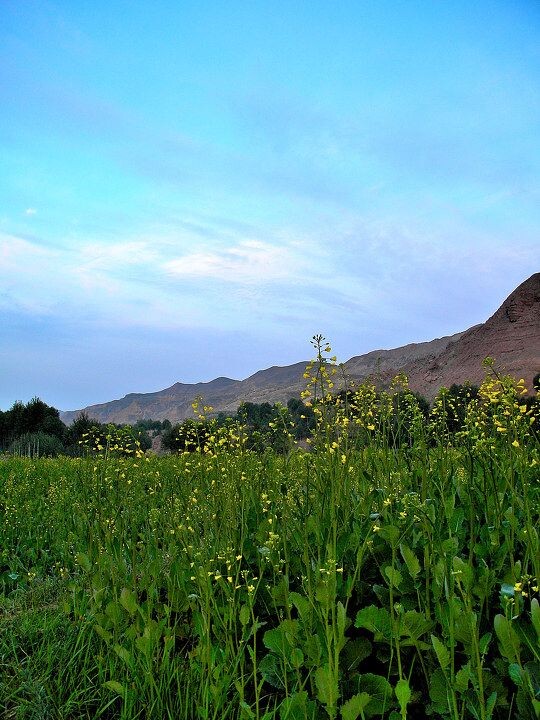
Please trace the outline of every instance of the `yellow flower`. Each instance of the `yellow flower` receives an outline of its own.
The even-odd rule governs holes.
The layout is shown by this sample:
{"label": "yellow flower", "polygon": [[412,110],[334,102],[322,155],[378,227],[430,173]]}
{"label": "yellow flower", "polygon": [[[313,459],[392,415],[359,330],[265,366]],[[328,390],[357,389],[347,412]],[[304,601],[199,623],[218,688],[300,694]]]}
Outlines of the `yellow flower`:
{"label": "yellow flower", "polygon": [[512,443],[513,446],[517,448],[518,447],[520,447],[519,442],[516,440],[515,439]]}

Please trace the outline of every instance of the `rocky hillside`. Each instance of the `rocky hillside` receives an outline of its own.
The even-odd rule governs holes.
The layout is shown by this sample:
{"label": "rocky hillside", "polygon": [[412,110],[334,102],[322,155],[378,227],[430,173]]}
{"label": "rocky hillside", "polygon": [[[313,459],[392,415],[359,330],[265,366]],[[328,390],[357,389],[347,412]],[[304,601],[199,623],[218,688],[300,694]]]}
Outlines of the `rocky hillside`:
{"label": "rocky hillside", "polygon": [[[483,376],[482,360],[487,356],[495,357],[498,369],[523,377],[530,386],[532,378],[540,369],[540,273],[536,273],[518,287],[488,321],[464,332],[423,343],[411,344],[391,350],[378,350],[352,358],[343,365],[348,379],[359,381],[371,376],[384,386],[397,372],[405,372],[409,377],[411,388],[432,399],[440,387],[468,381],[479,383]],[[121,399],[84,408],[90,416],[102,422],[132,423],[144,418],[160,420],[167,418],[174,422],[193,416],[191,405],[194,398],[199,395],[217,411],[235,411],[242,402],[286,402],[289,398],[298,396],[306,383],[302,376],[307,362],[303,361],[286,367],[272,367],[258,372],[242,381],[221,377],[207,383],[187,384],[177,383],[167,389],[152,393],[130,394]],[[70,423],[81,410],[61,413],[62,421]]]}

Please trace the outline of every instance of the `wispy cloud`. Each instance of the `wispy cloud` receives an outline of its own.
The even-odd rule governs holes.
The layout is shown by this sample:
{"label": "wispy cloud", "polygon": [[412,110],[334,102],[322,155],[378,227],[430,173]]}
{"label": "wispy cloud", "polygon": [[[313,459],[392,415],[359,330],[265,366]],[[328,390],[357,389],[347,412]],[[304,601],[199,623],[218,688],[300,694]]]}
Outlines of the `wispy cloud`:
{"label": "wispy cloud", "polygon": [[275,246],[256,240],[243,240],[236,245],[216,251],[191,253],[164,263],[164,270],[172,275],[187,278],[214,278],[228,283],[241,284],[255,284],[276,282],[296,276],[300,269],[301,261],[290,248]]}

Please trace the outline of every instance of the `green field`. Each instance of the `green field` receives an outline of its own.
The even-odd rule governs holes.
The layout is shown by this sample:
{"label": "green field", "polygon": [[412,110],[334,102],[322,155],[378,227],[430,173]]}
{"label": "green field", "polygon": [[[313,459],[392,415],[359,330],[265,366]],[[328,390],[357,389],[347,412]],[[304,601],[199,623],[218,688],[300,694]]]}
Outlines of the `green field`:
{"label": "green field", "polygon": [[0,460],[0,718],[274,718],[282,720],[325,718],[520,718],[540,718],[540,444],[536,433],[538,402],[524,404],[522,383],[490,375],[466,411],[460,430],[450,432],[444,391],[425,420],[414,397],[400,384],[401,409],[396,421],[394,390],[379,395],[369,384],[338,400],[330,395],[331,377],[315,365],[308,383],[318,420],[309,451],[293,447],[281,454],[248,452],[239,426],[220,427],[197,452],[166,456],[131,456],[108,446],[83,458],[34,459],[7,457]]}

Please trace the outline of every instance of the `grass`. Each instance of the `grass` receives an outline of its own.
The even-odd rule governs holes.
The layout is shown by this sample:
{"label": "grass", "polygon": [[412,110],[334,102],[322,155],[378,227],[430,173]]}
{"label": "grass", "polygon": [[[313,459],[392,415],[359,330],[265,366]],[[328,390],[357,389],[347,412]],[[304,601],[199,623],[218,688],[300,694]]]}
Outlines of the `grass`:
{"label": "grass", "polygon": [[333,363],[321,363],[325,345],[318,343],[319,361],[308,370],[309,396],[319,420],[310,451],[256,454],[245,450],[240,427],[223,428],[209,442],[205,451],[162,457],[132,457],[107,451],[81,459],[4,458],[0,463],[0,718],[247,718],[288,720],[326,718],[369,718],[536,719],[540,717],[540,543],[539,443],[533,429],[535,408],[523,408],[520,383],[489,374],[458,435],[447,433],[445,395],[441,393],[426,423],[407,388],[398,382],[402,406],[397,422],[391,393],[380,396],[367,384],[340,402],[330,396]]}

